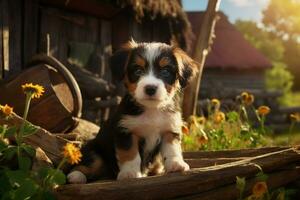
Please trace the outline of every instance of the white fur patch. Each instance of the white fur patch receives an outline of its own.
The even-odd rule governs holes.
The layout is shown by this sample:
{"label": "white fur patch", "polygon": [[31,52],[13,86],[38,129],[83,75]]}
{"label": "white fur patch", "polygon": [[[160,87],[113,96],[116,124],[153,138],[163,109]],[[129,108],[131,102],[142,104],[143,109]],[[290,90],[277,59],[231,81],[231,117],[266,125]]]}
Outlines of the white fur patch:
{"label": "white fur patch", "polygon": [[73,171],[67,175],[67,178],[69,183],[78,184],[86,183],[87,182],[87,178],[86,177],[82,172],[78,171]]}
{"label": "white fur patch", "polygon": [[189,165],[183,160],[181,146],[179,142],[177,143],[171,143],[163,141],[161,152],[163,157],[165,160],[165,162],[164,163],[166,172],[170,172],[183,171],[189,170]]}
{"label": "white fur patch", "polygon": [[139,154],[137,154],[135,158],[133,160],[125,162],[126,163],[120,164],[119,165],[120,171],[117,177],[118,180],[133,178],[137,178],[142,177],[141,168],[141,159]]}
{"label": "white fur patch", "polygon": [[124,116],[120,123],[121,126],[126,128],[130,131],[134,132],[138,135],[147,138],[147,136],[152,135],[158,135],[165,132],[170,131],[176,133],[180,133],[183,122],[182,123],[181,113],[177,112],[173,113],[167,112],[165,112],[162,110],[154,108],[147,108],[141,115],[135,116],[129,116],[131,115]]}
{"label": "white fur patch", "polygon": [[154,42],[152,43],[147,43],[145,46],[145,51],[146,49],[145,54],[146,58],[150,63],[152,66],[152,61],[159,56],[161,52],[160,48],[164,46],[168,46],[167,45],[163,43]]}

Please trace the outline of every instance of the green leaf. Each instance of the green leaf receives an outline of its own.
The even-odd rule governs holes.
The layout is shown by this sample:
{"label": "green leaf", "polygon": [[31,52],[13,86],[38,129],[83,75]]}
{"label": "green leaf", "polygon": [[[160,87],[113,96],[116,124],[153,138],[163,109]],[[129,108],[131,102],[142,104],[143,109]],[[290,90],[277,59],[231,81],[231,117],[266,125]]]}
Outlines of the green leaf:
{"label": "green leaf", "polygon": [[4,141],[0,140],[0,154],[3,150],[4,152],[8,147],[8,146]]}
{"label": "green leaf", "polygon": [[236,187],[239,191],[240,195],[240,198],[238,199],[242,199],[242,198],[246,184],[245,178],[243,178],[245,177],[241,178],[237,176],[236,177]]}
{"label": "green leaf", "polygon": [[64,173],[60,170],[55,169],[51,169],[52,178],[51,181],[52,179],[52,184],[62,185],[66,183],[66,177]]}
{"label": "green leaf", "polygon": [[256,180],[259,181],[267,181],[268,177],[268,176],[261,171],[260,172],[256,174]]}
{"label": "green leaf", "polygon": [[14,156],[17,154],[17,147],[15,146],[11,146],[7,148],[3,151],[4,158],[7,160],[11,160],[13,157]]}
{"label": "green leaf", "polygon": [[13,199],[20,200],[29,199],[31,197],[37,192],[38,187],[33,180],[30,179],[26,179],[15,192],[15,198]]}
{"label": "green leaf", "polygon": [[239,114],[237,112],[233,111],[229,112],[226,114],[229,122],[232,122],[230,123],[238,121],[239,117]]}
{"label": "green leaf", "polygon": [[17,127],[11,127],[7,129],[4,135],[4,137],[10,137],[15,136],[17,129]]}
{"label": "green leaf", "polygon": [[41,180],[45,179],[48,175],[50,170],[52,169],[48,167],[43,167],[41,168],[40,168],[38,172],[38,176]]}
{"label": "green leaf", "polygon": [[36,153],[35,149],[31,146],[30,145],[22,144],[21,147],[24,151],[28,153],[31,157],[34,157]]}
{"label": "green leaf", "polygon": [[37,127],[36,127],[30,123],[26,121],[24,125],[23,134],[22,136],[25,137],[27,137],[36,133],[37,129]]}
{"label": "green leaf", "polygon": [[25,156],[19,156],[18,159],[19,168],[22,170],[26,170],[25,171],[30,169],[31,165],[31,161],[30,158],[29,158]]}
{"label": "green leaf", "polygon": [[9,181],[12,186],[18,186],[22,184],[23,184],[23,183],[26,179],[27,178],[29,177],[29,173],[21,170],[6,170],[6,172],[5,172],[7,177],[9,177]]}
{"label": "green leaf", "polygon": [[0,135],[3,135],[3,137],[7,129],[7,125],[2,125],[4,126],[0,125]]}

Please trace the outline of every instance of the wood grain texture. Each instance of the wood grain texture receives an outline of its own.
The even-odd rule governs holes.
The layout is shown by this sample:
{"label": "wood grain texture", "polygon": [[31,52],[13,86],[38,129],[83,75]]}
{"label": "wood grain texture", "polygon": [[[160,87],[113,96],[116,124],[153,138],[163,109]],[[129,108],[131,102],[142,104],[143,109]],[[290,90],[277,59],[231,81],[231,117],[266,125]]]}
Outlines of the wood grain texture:
{"label": "wood grain texture", "polygon": [[3,33],[3,14],[4,10],[3,7],[4,9],[3,1],[0,1],[0,81],[3,77],[3,73],[4,69],[3,62],[3,37],[2,39]]}
{"label": "wood grain texture", "polygon": [[[41,148],[50,159],[53,163],[57,165],[61,160],[62,158],[62,148],[68,141],[62,138],[58,137],[54,135],[42,128],[38,127],[36,133],[32,135],[27,137],[24,141],[24,142],[29,144],[37,148]],[[6,119],[0,117],[0,124],[6,124],[9,126],[19,126],[23,123],[23,119],[14,113],[10,118]]]}
{"label": "wood grain texture", "polygon": [[23,63],[24,65],[28,63],[28,62],[31,58],[33,56],[37,53],[38,47],[38,34],[39,28],[38,30],[39,22],[39,0],[27,0],[23,2],[25,3],[24,4],[23,11],[24,9],[23,26],[23,36],[22,41],[23,43],[22,48],[23,56],[22,54],[23,59]]}
{"label": "wood grain texture", "polygon": [[[229,184],[235,184],[236,175],[237,176],[249,178],[256,176],[254,175],[259,172],[261,167],[266,173],[270,173],[283,167],[300,161],[300,156],[294,148],[273,152],[248,159],[244,159],[241,161],[237,161],[226,164],[201,168],[193,169],[184,173],[177,173],[161,176],[121,181],[112,181],[79,185],[68,185],[57,188],[57,197],[64,200],[71,199],[167,199],[197,194],[207,192],[216,188],[225,186]],[[73,195],[76,191],[76,197]]]}

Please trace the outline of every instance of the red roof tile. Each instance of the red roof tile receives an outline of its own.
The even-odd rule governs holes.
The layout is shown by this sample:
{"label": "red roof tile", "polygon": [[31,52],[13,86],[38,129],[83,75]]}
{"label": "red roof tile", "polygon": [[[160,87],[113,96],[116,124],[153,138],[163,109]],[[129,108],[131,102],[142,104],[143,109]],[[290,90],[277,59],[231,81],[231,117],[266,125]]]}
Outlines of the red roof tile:
{"label": "red roof tile", "polygon": [[[229,22],[227,18],[224,14],[220,12],[219,14],[220,18],[216,23],[215,32],[216,37],[214,40],[211,51],[208,55],[206,60],[205,67],[210,68],[234,68],[238,69],[267,68],[272,66],[271,62],[261,53],[251,45],[235,27]],[[202,22],[204,14],[203,12],[187,12],[188,17],[192,26],[193,31],[196,37],[198,35],[200,26]],[[193,41],[192,49],[196,48],[195,47]]]}

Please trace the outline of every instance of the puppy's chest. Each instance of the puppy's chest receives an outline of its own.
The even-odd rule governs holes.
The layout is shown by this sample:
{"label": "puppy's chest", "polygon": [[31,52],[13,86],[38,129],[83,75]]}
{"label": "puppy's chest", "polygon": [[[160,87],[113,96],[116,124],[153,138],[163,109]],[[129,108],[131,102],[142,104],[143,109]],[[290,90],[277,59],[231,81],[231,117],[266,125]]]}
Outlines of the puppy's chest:
{"label": "puppy's chest", "polygon": [[145,150],[150,151],[155,148],[160,141],[164,133],[169,132],[180,133],[182,124],[181,114],[178,112],[165,112],[158,110],[147,110],[139,116],[130,116],[128,115],[124,116],[120,123],[123,127],[128,129],[133,134],[135,134],[145,139]]}

